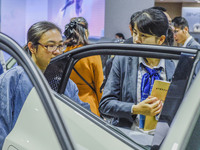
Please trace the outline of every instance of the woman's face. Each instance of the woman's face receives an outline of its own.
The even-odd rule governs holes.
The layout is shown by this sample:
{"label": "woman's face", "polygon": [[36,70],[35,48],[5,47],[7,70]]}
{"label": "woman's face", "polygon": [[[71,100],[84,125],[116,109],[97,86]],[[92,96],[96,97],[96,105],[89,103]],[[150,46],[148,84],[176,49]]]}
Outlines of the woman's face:
{"label": "woman's face", "polygon": [[137,24],[135,24],[133,31],[133,43],[140,44],[147,44],[156,45],[160,45],[164,42],[163,39],[163,37],[165,41],[165,37],[164,35],[160,37],[155,36],[157,35],[152,35],[140,32],[137,27]]}
{"label": "woman's face", "polygon": [[61,54],[61,52],[58,48],[54,51],[52,52],[48,51],[48,46],[50,47],[55,46],[59,46],[63,45],[63,42],[61,34],[57,29],[53,29],[48,31],[43,34],[38,42],[39,44],[31,50],[32,54],[32,57],[34,61],[41,70],[44,71],[48,65],[51,59],[56,56]]}

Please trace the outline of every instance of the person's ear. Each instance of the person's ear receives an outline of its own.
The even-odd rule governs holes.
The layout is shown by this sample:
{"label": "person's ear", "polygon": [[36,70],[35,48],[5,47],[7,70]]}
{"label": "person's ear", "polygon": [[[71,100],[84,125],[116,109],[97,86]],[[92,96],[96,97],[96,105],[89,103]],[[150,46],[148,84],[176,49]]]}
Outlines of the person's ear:
{"label": "person's ear", "polygon": [[187,30],[189,30],[187,26],[185,27],[184,27],[183,31],[184,33],[188,33],[189,31]]}
{"label": "person's ear", "polygon": [[34,54],[36,53],[36,49],[32,42],[28,42],[28,44],[27,45],[31,53]]}
{"label": "person's ear", "polygon": [[166,37],[167,36],[163,35],[159,38],[158,43],[158,45],[162,45],[164,42],[166,38]]}

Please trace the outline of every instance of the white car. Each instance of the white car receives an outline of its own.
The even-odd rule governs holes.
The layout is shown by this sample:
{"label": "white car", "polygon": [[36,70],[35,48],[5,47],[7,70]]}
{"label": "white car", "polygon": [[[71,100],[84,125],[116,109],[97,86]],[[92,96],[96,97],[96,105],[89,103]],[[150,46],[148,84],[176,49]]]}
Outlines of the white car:
{"label": "white car", "polygon": [[[199,132],[200,128],[199,124],[200,102],[199,86],[200,82],[200,77],[199,73],[194,81],[193,78],[194,67],[197,62],[198,51],[184,48],[157,46],[150,45],[120,44],[112,43],[88,45],[63,54],[53,59],[47,69],[44,76],[40,71],[25,53],[18,44],[4,34],[0,34],[0,49],[11,55],[24,69],[27,73],[34,86],[24,104],[14,128],[6,138],[3,146],[3,150],[21,150],[25,149],[34,150],[57,150],[61,149],[66,150],[117,150],[148,149],[178,150],[187,149],[199,149],[200,147],[198,140],[200,136]],[[93,55],[124,55],[131,56],[152,57],[170,59],[175,59],[179,60],[162,112],[154,136],[149,135],[134,131],[118,128],[110,124],[103,119],[98,117],[64,95],[64,89],[66,85],[73,67],[78,60]],[[190,86],[192,80],[193,84]]]}

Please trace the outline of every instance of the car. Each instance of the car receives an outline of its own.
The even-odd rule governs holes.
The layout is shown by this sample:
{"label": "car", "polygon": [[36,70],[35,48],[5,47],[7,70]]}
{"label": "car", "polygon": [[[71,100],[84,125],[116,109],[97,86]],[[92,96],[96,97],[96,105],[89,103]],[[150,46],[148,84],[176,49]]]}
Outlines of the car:
{"label": "car", "polygon": [[[190,49],[174,47],[134,44],[124,44],[114,43],[94,44],[81,47],[65,53],[52,59],[44,74],[40,71],[19,45],[13,39],[0,32],[0,49],[12,56],[24,69],[28,75],[34,86],[27,98],[21,110],[20,114],[14,127],[6,138],[3,146],[3,150],[33,149],[44,149],[53,150],[57,149],[70,150],[112,150],[152,149],[174,150],[189,149],[198,149],[200,146],[197,140],[199,136],[199,101],[200,95],[198,91],[198,87],[200,82],[200,73],[194,78],[195,68],[199,58],[199,51],[194,49]],[[154,136],[141,133],[134,131],[113,126],[106,119],[98,117],[75,102],[63,94],[67,83],[74,65],[82,58],[94,55],[121,55],[130,56],[151,57],[178,60],[178,63],[159,119]]]}

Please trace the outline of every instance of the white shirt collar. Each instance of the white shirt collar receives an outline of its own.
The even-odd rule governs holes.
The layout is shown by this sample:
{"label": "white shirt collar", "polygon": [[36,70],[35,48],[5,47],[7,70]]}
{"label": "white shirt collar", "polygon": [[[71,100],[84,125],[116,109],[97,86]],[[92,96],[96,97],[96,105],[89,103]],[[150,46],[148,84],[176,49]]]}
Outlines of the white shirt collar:
{"label": "white shirt collar", "polygon": [[192,38],[192,36],[191,36],[189,37],[188,37],[183,46],[183,47],[187,47],[186,46],[188,43]]}
{"label": "white shirt collar", "polygon": [[[154,68],[158,68],[162,67],[164,72],[165,68],[165,59],[160,59],[160,61],[157,67],[156,65]],[[139,57],[139,64],[141,64],[141,63],[146,66],[149,67],[145,62],[144,59],[145,58]]]}

